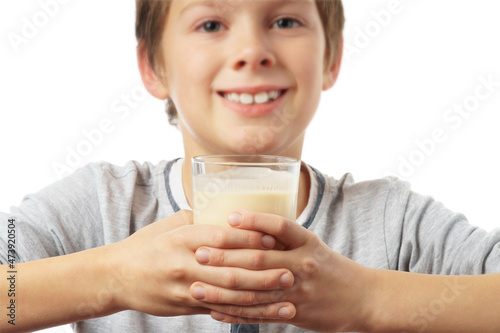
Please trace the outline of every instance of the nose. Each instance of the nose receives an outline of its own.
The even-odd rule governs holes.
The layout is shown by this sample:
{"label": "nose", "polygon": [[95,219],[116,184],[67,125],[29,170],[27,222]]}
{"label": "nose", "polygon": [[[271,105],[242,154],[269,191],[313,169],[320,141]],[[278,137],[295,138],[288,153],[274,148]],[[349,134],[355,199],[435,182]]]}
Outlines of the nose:
{"label": "nose", "polygon": [[237,42],[234,46],[234,57],[232,63],[233,69],[238,71],[245,70],[249,70],[254,71],[260,68],[268,68],[274,66],[276,62],[276,59],[273,51],[265,37],[254,31],[250,32],[248,28],[243,33],[236,37]]}

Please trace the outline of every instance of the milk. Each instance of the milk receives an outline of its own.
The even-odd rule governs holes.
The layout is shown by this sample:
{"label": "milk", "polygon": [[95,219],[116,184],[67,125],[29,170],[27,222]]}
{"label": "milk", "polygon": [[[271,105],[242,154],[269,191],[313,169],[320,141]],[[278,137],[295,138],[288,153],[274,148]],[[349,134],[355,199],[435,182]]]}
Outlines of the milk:
{"label": "milk", "polygon": [[292,173],[285,171],[278,171],[262,167],[237,167],[222,172],[194,175],[193,180],[193,208],[195,224],[209,224],[227,226],[227,218],[230,213],[238,209],[254,211],[279,215],[292,220],[296,220],[298,181]]}

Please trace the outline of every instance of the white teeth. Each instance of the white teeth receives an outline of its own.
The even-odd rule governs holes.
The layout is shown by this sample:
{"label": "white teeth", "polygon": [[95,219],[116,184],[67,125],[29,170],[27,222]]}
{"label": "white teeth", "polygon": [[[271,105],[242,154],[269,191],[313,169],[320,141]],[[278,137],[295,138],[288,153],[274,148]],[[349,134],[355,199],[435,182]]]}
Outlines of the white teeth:
{"label": "white teeth", "polygon": [[270,91],[268,95],[270,99],[274,99],[273,100],[277,98],[278,98],[279,94],[279,92],[277,91]]}
{"label": "white teeth", "polygon": [[260,92],[254,96],[255,102],[257,104],[263,103],[267,102],[269,98],[268,99],[268,94],[265,92]]}
{"label": "white teeth", "polygon": [[231,101],[239,103],[240,102],[240,98],[238,94],[236,93],[231,93],[228,95],[228,99]]}
{"label": "white teeth", "polygon": [[242,93],[240,96],[240,103],[245,104],[253,104],[253,96],[250,94],[246,93]]}
{"label": "white teeth", "polygon": [[255,95],[250,95],[252,94],[246,93],[238,94],[233,92],[233,93],[224,94],[224,98],[225,98],[233,102],[240,103],[248,105],[253,104],[259,104],[266,103],[273,100],[277,99],[281,95],[281,91],[273,90],[275,91],[264,92],[260,92]]}

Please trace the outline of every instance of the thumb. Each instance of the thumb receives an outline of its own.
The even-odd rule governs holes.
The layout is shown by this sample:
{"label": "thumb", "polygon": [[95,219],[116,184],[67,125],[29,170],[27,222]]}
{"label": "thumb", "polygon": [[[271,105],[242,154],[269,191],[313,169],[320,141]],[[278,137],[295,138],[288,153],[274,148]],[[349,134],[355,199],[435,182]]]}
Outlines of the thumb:
{"label": "thumb", "polygon": [[178,228],[182,226],[193,224],[193,212],[189,210],[180,210],[180,211],[170,216],[160,220],[155,223],[163,230],[167,229],[168,230],[172,230]]}

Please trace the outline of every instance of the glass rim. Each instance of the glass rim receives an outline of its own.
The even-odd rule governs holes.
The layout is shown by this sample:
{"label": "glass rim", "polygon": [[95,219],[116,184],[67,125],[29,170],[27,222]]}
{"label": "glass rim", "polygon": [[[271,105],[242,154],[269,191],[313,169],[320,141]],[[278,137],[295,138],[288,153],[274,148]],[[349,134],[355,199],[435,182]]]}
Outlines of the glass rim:
{"label": "glass rim", "polygon": [[[291,157],[275,155],[251,154],[216,154],[212,155],[200,155],[192,157],[192,163],[201,163],[217,165],[246,165],[250,166],[255,165],[264,166],[262,165],[279,166],[288,166],[294,165],[298,163],[300,165],[301,160]],[[225,158],[234,158],[234,161],[227,161],[215,160],[218,159],[222,159]],[[245,161],[245,157],[247,159],[263,159],[257,162],[249,161]],[[241,158],[242,160],[237,160]]]}

